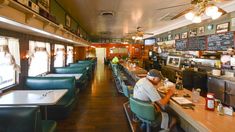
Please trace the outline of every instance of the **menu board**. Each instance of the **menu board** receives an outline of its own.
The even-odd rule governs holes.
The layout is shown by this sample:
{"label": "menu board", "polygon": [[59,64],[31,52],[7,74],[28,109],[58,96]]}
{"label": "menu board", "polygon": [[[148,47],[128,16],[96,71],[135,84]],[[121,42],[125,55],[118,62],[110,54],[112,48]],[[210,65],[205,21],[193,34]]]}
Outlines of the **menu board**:
{"label": "menu board", "polygon": [[232,32],[227,32],[225,33],[219,34],[209,35],[207,38],[208,46],[207,50],[210,50],[223,51],[227,50],[228,47],[234,47],[234,33]]}
{"label": "menu board", "polygon": [[176,40],[175,46],[176,44],[176,50],[179,51],[183,51],[187,50],[187,45],[188,39],[178,39],[180,40]]}
{"label": "menu board", "polygon": [[190,37],[188,40],[188,44],[187,49],[190,51],[195,51],[206,50],[206,37],[204,36],[201,36],[197,37]]}

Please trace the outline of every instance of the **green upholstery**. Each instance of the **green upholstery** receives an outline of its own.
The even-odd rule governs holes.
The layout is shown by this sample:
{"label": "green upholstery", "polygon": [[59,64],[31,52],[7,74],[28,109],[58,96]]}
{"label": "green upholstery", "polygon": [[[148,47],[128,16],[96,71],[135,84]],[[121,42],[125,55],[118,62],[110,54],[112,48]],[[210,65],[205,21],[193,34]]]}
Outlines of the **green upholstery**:
{"label": "green upholstery", "polygon": [[54,105],[48,106],[47,109],[48,115],[48,119],[63,119],[67,117],[71,111],[76,102],[75,83],[75,78],[73,77],[28,77],[25,84],[27,89],[34,90],[44,90],[63,89],[68,89],[68,92]]}
{"label": "green upholstery", "polygon": [[84,67],[80,68],[76,67],[59,67],[54,69],[54,73],[59,74],[82,74],[86,72],[86,69]]}
{"label": "green upholstery", "polygon": [[[81,74],[83,75],[79,78],[80,79],[76,81],[77,86],[80,88],[85,87],[88,82],[88,76],[89,76],[87,71],[86,68],[87,67],[59,67],[61,68],[56,68],[54,69],[54,73],[59,74]],[[78,92],[78,89],[77,90]]]}
{"label": "green upholstery", "polygon": [[56,129],[56,122],[51,120],[42,120],[43,128],[42,126],[42,131],[45,132],[54,132]]}
{"label": "green upholstery", "polygon": [[131,86],[127,86],[123,81],[122,83],[122,89],[125,96],[129,98],[131,96],[129,95],[133,93],[133,87]]}
{"label": "green upholstery", "polygon": [[45,121],[41,120],[41,117],[39,107],[35,106],[0,106],[0,132],[54,132],[56,128],[56,122],[54,121],[49,120]]}
{"label": "green upholstery", "polygon": [[93,69],[94,69],[91,63],[73,63],[68,66],[70,67],[83,68],[84,70],[85,72],[86,70],[86,74],[90,80],[91,78]]}
{"label": "green upholstery", "polygon": [[156,115],[154,106],[149,102],[139,101],[141,100],[135,99],[132,97],[130,97],[130,107],[132,112],[136,114],[136,116],[137,116],[145,120],[150,121],[150,122],[155,121],[155,117]]}

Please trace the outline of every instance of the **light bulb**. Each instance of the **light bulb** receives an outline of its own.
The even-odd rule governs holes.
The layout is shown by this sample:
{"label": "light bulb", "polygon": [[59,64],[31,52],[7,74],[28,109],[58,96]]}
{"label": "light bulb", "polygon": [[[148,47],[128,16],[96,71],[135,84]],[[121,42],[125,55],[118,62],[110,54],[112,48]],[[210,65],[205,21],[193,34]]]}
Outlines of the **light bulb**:
{"label": "light bulb", "polygon": [[194,23],[199,23],[203,20],[201,20],[201,16],[194,16],[193,20],[191,21]]}
{"label": "light bulb", "polygon": [[221,12],[217,12],[215,13],[211,16],[213,20],[214,20],[220,17],[222,14]]}
{"label": "light bulb", "polygon": [[193,20],[194,16],[195,16],[193,12],[189,11],[191,12],[187,12],[189,13],[185,14],[185,18],[188,20]]}
{"label": "light bulb", "polygon": [[132,39],[136,39],[136,37],[134,36],[132,36]]}
{"label": "light bulb", "polygon": [[205,10],[207,16],[213,16],[214,13],[218,12],[218,7],[214,6],[210,6],[206,8],[206,12]]}

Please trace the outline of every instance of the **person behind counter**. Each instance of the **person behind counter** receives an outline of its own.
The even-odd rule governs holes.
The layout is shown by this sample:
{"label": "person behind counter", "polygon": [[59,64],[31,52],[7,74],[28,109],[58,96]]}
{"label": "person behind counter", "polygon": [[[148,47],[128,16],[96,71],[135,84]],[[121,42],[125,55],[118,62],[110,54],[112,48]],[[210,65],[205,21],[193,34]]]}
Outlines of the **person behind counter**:
{"label": "person behind counter", "polygon": [[159,94],[154,85],[159,85],[159,84],[164,77],[162,75],[160,71],[153,69],[149,71],[146,77],[139,80],[135,85],[133,93],[133,98],[143,101],[151,101],[156,109],[156,112],[161,112],[161,115],[163,116],[156,117],[160,119],[161,121],[161,129],[165,129],[165,130],[169,129],[171,130],[176,123],[176,118],[170,115],[170,113],[166,112],[165,111],[165,107],[169,101],[171,96],[174,94],[175,90],[175,86],[173,85],[170,86],[168,91],[164,97],[162,98]]}
{"label": "person behind counter", "polygon": [[118,57],[115,56],[112,60],[113,65],[114,64],[117,64],[119,61]]}

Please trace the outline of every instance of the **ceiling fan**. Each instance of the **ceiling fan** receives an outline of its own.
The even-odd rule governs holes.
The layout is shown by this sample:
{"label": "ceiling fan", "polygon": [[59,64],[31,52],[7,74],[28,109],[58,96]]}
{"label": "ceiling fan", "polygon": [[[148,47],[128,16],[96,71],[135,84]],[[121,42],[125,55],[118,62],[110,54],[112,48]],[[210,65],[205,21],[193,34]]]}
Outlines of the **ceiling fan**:
{"label": "ceiling fan", "polygon": [[155,35],[152,33],[148,33],[144,32],[142,27],[138,26],[136,29],[136,32],[128,33],[127,33],[129,37],[130,37],[134,40],[142,40],[144,35]]}
{"label": "ceiling fan", "polygon": [[[233,1],[231,0],[191,0],[191,2],[190,3],[186,3],[178,5],[172,6],[161,8],[155,9],[158,10],[163,10],[179,7],[184,6],[191,5],[191,6],[185,9],[184,10],[173,17],[170,19],[172,20],[176,19],[190,12],[194,11],[195,14],[193,15],[199,16],[205,12],[207,7],[211,6],[215,6],[216,3],[228,1]],[[222,14],[219,15],[221,15],[228,13],[221,8],[217,7],[218,12]]]}

